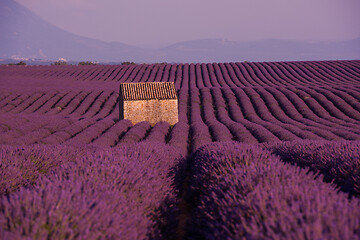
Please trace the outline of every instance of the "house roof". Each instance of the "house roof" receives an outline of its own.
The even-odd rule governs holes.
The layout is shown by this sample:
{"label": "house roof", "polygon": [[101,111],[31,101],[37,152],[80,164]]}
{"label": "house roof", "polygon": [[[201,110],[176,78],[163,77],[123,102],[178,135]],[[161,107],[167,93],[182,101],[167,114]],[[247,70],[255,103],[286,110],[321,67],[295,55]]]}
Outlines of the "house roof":
{"label": "house roof", "polygon": [[177,99],[176,91],[175,86],[173,82],[145,82],[140,83],[120,83],[120,98],[125,101],[140,100],[152,100],[156,99],[160,100],[171,99]]}

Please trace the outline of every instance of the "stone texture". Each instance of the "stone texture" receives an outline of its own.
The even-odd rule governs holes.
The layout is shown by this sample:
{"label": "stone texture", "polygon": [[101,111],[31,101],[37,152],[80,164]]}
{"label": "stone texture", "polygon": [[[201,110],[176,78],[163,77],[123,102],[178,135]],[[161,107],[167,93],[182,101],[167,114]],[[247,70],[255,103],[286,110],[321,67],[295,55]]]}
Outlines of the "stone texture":
{"label": "stone texture", "polygon": [[148,121],[151,125],[155,125],[158,121],[165,121],[172,125],[178,122],[178,106],[177,99],[158,100],[154,99],[154,100],[125,101],[123,101],[123,104],[120,104],[120,112],[124,113],[119,117],[122,119],[129,119],[134,125],[138,122],[144,121]]}
{"label": "stone texture", "polygon": [[128,119],[134,124],[143,121],[148,121],[151,125],[155,125],[158,122],[165,121],[172,125],[178,122],[178,101],[175,86],[173,82],[154,82],[150,83],[120,83],[119,101],[120,119]]}

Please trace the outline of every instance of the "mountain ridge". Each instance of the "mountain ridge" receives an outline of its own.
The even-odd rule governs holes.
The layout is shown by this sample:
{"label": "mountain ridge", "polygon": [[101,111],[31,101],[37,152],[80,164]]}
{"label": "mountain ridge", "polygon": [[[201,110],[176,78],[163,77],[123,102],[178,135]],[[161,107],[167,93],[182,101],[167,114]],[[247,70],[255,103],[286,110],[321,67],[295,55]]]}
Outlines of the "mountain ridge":
{"label": "mountain ridge", "polygon": [[144,48],[130,45],[119,42],[106,42],[77,35],[64,30],[47,22],[29,10],[13,0],[3,0],[0,4],[0,31],[4,34],[0,34],[0,58],[25,58],[55,60],[62,58],[75,61],[83,61],[88,60],[102,62],[118,62],[129,61],[141,63],[162,62],[226,62],[249,61],[274,61],[337,60],[349,60],[360,59],[360,38],[346,41],[332,42],[319,42],[311,43],[302,41],[271,39],[252,41],[234,41],[223,39],[202,39],[178,42],[161,48]]}

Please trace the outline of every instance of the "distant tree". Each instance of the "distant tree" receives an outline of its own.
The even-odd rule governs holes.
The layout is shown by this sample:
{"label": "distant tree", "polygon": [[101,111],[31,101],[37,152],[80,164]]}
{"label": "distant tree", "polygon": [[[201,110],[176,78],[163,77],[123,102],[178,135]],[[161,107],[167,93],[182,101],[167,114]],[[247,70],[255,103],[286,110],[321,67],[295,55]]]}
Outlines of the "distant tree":
{"label": "distant tree", "polygon": [[67,60],[63,58],[60,58],[51,65],[68,65]]}
{"label": "distant tree", "polygon": [[17,65],[26,65],[26,63],[22,61],[21,61],[17,63],[15,64]]}
{"label": "distant tree", "polygon": [[89,61],[82,61],[77,64],[79,65],[96,65],[96,63]]}
{"label": "distant tree", "polygon": [[21,66],[19,65],[23,66],[27,64],[26,63],[22,61],[19,62],[15,64],[16,63],[10,63],[7,65],[16,65]]}
{"label": "distant tree", "polygon": [[125,61],[127,62],[123,62],[120,64],[125,65],[136,64],[133,62]]}

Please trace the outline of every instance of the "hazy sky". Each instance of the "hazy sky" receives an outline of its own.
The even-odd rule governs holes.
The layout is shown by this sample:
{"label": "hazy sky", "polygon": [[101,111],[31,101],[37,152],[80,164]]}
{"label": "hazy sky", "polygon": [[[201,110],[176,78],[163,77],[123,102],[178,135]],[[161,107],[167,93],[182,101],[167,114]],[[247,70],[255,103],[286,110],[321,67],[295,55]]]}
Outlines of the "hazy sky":
{"label": "hazy sky", "polygon": [[222,38],[235,41],[242,40],[256,40],[269,38],[318,41],[348,40],[360,37],[360,0],[16,0],[49,22],[63,29],[79,35],[106,41],[116,41],[133,45],[141,45],[160,46],[181,41],[209,38]]}

